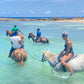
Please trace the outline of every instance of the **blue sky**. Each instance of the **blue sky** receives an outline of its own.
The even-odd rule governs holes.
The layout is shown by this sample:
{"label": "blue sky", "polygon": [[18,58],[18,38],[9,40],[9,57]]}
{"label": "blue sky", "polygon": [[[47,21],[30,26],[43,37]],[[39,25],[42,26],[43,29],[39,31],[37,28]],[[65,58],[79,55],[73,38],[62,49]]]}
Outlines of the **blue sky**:
{"label": "blue sky", "polygon": [[71,17],[75,16],[76,17],[80,16],[84,16],[84,0],[0,0],[0,17]]}

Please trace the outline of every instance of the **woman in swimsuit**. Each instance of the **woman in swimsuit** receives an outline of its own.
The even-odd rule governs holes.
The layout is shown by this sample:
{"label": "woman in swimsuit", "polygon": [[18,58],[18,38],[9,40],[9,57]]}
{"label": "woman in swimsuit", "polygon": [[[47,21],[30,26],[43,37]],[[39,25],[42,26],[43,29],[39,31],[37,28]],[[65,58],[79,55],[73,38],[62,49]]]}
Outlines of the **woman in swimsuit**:
{"label": "woman in swimsuit", "polygon": [[74,73],[72,69],[66,62],[67,61],[74,55],[72,44],[71,40],[68,38],[68,33],[67,32],[63,32],[62,35],[63,40],[65,40],[65,47],[64,45],[65,49],[62,51],[61,51],[60,55],[62,55],[63,56],[61,60],[61,62],[65,67],[69,69],[71,73],[69,74],[72,75]]}

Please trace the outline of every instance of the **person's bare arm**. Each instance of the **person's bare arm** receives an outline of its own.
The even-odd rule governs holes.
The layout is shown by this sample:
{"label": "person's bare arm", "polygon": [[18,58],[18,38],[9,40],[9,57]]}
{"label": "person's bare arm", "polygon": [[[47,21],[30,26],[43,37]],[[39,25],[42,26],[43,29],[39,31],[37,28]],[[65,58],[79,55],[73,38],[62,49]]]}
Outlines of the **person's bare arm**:
{"label": "person's bare arm", "polygon": [[21,32],[22,35],[24,33],[20,30],[18,31]]}
{"label": "person's bare arm", "polygon": [[61,52],[59,55],[63,55],[63,53],[65,49],[62,51]]}

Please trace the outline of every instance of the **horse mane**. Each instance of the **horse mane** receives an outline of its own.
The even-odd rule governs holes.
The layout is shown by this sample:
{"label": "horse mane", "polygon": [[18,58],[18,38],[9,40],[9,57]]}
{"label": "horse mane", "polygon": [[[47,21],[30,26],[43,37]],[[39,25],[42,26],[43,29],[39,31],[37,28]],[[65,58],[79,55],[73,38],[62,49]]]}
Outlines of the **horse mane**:
{"label": "horse mane", "polygon": [[44,53],[48,60],[51,60],[53,57],[53,59],[57,57],[58,55],[54,53],[47,51],[44,52]]}
{"label": "horse mane", "polygon": [[32,33],[28,33],[32,36],[34,37],[36,36]]}

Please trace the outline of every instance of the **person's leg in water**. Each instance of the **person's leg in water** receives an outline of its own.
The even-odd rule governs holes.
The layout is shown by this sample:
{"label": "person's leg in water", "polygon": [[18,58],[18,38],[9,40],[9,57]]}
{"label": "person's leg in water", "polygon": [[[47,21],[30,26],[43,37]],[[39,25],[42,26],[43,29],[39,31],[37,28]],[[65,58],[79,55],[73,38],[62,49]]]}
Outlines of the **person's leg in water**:
{"label": "person's leg in water", "polygon": [[7,57],[11,57],[12,52],[15,50],[13,47],[10,49],[9,56]]}
{"label": "person's leg in water", "polygon": [[70,53],[68,54],[63,56],[61,62],[66,68],[68,68],[71,73],[70,72],[70,76],[74,73],[72,69],[66,62],[67,61],[72,57],[72,54]]}
{"label": "person's leg in water", "polygon": [[37,42],[38,38],[39,37],[36,37],[35,42]]}
{"label": "person's leg in water", "polygon": [[40,38],[36,41],[39,42],[40,42]]}
{"label": "person's leg in water", "polygon": [[40,37],[37,37],[36,40],[36,42],[40,42]]}

